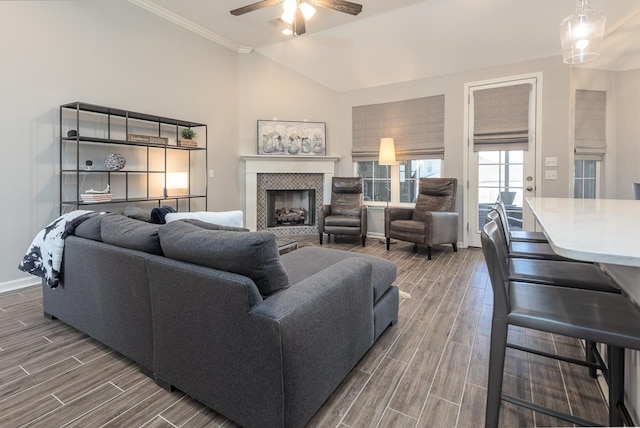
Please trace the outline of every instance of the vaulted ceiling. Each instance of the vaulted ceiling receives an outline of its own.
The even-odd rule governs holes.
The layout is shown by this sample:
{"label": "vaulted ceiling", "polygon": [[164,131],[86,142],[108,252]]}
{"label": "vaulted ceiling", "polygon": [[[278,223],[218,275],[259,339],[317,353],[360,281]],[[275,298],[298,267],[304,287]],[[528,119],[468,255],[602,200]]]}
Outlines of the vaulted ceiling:
{"label": "vaulted ceiling", "polygon": [[[354,0],[363,5],[363,10],[357,17],[317,7],[317,13],[307,24],[307,34],[295,37],[280,34],[285,24],[278,20],[283,8],[278,4],[239,16],[230,15],[230,10],[252,3],[257,0],[127,0],[132,3],[240,53],[248,54],[255,51],[300,73],[336,91],[352,90],[430,77],[490,66],[560,55],[559,23],[575,9],[575,0]],[[640,69],[640,0],[591,0],[591,8],[603,10],[607,16],[607,25],[600,58],[583,66],[616,71]]]}

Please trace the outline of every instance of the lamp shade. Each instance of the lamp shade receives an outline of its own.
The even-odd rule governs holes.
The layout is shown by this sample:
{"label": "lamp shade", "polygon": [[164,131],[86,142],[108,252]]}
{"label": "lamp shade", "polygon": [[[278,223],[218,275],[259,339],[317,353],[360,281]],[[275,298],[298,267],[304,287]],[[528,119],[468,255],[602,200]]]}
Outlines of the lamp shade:
{"label": "lamp shade", "polygon": [[380,139],[379,158],[378,165],[392,165],[396,163],[395,143],[393,138],[386,137]]}
{"label": "lamp shade", "polygon": [[597,10],[589,9],[587,0],[577,0],[577,7],[574,13],[563,20],[561,24],[561,40],[563,56],[563,62],[569,64],[575,64],[582,63],[594,60],[600,55],[600,46],[604,33],[606,18],[603,12]]}

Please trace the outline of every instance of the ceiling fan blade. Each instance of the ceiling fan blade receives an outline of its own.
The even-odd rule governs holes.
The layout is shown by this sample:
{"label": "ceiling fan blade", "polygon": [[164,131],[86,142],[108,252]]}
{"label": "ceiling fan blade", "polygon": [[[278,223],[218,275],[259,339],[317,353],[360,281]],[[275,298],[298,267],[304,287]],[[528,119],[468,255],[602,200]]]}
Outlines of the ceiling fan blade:
{"label": "ceiling fan blade", "polygon": [[242,15],[246,13],[276,4],[280,2],[280,0],[263,0],[252,4],[229,11],[233,15],[237,16]]}
{"label": "ceiling fan blade", "polygon": [[296,36],[304,34],[306,31],[306,25],[304,16],[299,6],[296,10],[293,25],[293,31]]}
{"label": "ceiling fan blade", "polygon": [[362,6],[363,5],[343,0],[313,0],[309,2],[317,6],[332,9],[341,12],[353,15],[358,15],[362,10]]}

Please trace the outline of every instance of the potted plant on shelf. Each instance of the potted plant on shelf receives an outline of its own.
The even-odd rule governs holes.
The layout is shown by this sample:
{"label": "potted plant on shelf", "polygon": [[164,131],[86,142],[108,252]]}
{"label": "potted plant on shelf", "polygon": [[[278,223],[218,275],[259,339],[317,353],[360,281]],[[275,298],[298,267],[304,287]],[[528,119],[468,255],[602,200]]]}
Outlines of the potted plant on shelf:
{"label": "potted plant on shelf", "polygon": [[180,133],[181,137],[178,142],[178,146],[191,147],[197,147],[197,141],[193,140],[196,138],[197,134],[193,129],[189,128],[183,128]]}

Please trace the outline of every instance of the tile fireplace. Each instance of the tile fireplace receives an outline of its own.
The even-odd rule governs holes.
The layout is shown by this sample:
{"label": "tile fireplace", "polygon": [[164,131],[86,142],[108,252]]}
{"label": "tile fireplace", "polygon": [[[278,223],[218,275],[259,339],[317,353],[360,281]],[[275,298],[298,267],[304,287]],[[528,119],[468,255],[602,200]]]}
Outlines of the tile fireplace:
{"label": "tile fireplace", "polygon": [[[316,157],[276,156],[252,155],[254,156],[241,156],[245,166],[245,226],[251,230],[270,230],[279,235],[308,234],[317,233],[316,219],[321,205],[330,203],[331,187],[331,180],[335,173],[335,164],[340,157],[320,156]],[[305,210],[303,222],[296,218],[296,213],[280,213],[286,224],[278,223],[274,225],[269,213],[273,210],[272,216],[275,217],[275,211],[279,208],[300,209]],[[284,199],[292,206],[288,207],[277,205],[272,201],[273,206],[269,207],[267,191],[294,191]],[[314,201],[304,202],[306,196]],[[305,207],[301,206],[303,202],[309,205]]]}

